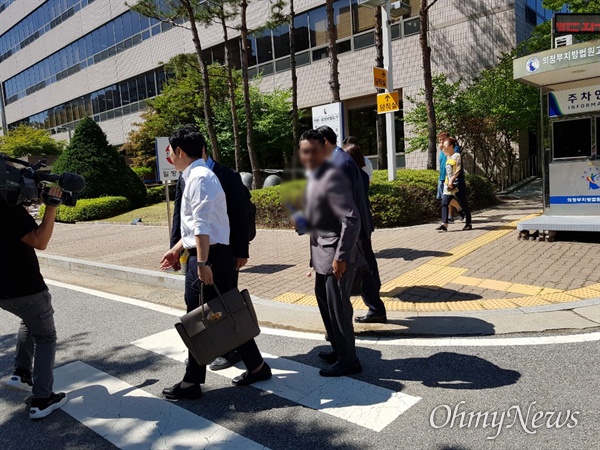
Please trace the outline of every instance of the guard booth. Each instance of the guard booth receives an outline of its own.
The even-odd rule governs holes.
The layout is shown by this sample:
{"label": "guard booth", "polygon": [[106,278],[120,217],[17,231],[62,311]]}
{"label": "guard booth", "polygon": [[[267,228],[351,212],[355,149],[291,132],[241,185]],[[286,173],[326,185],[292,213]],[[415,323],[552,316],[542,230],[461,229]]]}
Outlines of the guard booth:
{"label": "guard booth", "polygon": [[530,232],[539,232],[541,240],[547,237],[552,240],[557,231],[588,231],[600,232],[600,159],[598,155],[600,144],[600,39],[588,42],[565,46],[515,59],[513,63],[514,80],[540,88],[543,115],[548,115],[549,128],[542,130],[543,141],[542,170],[544,190],[544,212],[542,216],[519,223],[517,227],[522,237],[528,237]]}

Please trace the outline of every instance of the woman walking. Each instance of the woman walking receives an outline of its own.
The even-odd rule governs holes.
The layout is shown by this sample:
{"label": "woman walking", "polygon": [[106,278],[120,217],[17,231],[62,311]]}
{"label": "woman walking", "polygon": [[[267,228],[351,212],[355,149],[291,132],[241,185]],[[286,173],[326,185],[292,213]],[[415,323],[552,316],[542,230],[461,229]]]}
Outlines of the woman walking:
{"label": "woman walking", "polygon": [[449,137],[443,142],[442,150],[446,157],[446,176],[444,181],[442,197],[442,224],[436,229],[439,231],[447,231],[449,222],[449,207],[452,200],[456,199],[460,204],[465,215],[465,224],[463,231],[472,229],[470,209],[467,202],[466,183],[459,181],[464,179],[464,173],[460,154],[455,151],[456,139]]}

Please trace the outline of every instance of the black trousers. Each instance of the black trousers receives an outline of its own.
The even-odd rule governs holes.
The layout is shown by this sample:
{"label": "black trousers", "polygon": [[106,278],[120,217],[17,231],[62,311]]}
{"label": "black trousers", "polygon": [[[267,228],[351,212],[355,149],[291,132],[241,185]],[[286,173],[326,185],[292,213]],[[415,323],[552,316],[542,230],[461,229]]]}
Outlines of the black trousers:
{"label": "black trousers", "polygon": [[[211,246],[207,263],[212,267],[214,283],[223,295],[235,287],[235,277],[236,273],[233,255],[228,245]],[[188,313],[200,306],[200,282],[198,278],[197,256],[190,256],[187,265],[185,289],[185,300]],[[263,359],[255,341],[251,340],[236,349],[239,353],[247,369],[254,370],[262,364]],[[205,382],[206,374],[206,366],[198,364],[190,352],[183,382],[201,384]],[[205,303],[219,296],[213,285],[204,285],[204,290]]]}
{"label": "black trousers", "polygon": [[361,280],[361,296],[363,301],[368,308],[370,313],[382,316],[386,316],[386,308],[380,296],[381,282],[377,262],[372,247],[371,238],[360,241],[360,245],[362,252],[367,264],[356,269],[357,273]]}
{"label": "black trousers", "polygon": [[459,179],[457,185],[459,190],[455,196],[465,214],[465,224],[471,224],[472,220],[470,208],[468,202],[468,192],[466,184],[464,179]]}
{"label": "black trousers", "polygon": [[354,276],[355,268],[349,265],[345,274],[339,282],[334,275],[316,274],[315,283],[315,292],[319,308],[324,325],[334,351],[338,354],[338,364],[345,366],[353,366],[359,361],[356,356],[354,331],[352,322],[353,310],[350,300],[350,291]]}

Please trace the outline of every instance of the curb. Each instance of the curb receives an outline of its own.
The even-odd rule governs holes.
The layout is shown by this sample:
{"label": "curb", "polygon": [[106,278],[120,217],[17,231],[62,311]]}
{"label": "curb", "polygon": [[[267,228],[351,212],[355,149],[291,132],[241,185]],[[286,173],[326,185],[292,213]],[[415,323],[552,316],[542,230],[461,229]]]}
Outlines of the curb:
{"label": "curb", "polygon": [[[48,254],[38,254],[40,264],[60,269],[76,271],[109,278],[139,283],[160,288],[183,291],[185,287],[185,280],[183,276],[144,269],[139,269]],[[501,308],[489,310],[443,311],[392,311],[387,315],[391,318],[397,317],[416,316],[425,317],[430,316],[453,317],[460,316],[469,317],[523,314],[558,311],[566,311],[588,306],[600,305],[600,297],[594,297],[575,301],[545,305],[510,308]],[[317,307],[276,301],[271,299],[260,298],[253,295],[253,299],[256,303],[297,312],[315,312]]]}
{"label": "curb", "polygon": [[183,276],[168,273],[164,273],[143,269],[139,269],[116,265],[95,262],[60,256],[45,254],[39,254],[38,258],[41,264],[65,270],[70,270],[127,281],[131,281],[161,288],[179,290],[183,291],[185,287],[185,280]]}

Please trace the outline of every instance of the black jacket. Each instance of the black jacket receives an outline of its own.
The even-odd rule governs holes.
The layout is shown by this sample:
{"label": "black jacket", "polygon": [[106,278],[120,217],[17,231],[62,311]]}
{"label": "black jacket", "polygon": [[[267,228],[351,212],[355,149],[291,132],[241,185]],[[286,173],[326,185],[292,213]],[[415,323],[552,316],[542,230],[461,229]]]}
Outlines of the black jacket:
{"label": "black jacket", "polygon": [[[249,258],[249,238],[250,219],[248,205],[249,207],[249,193],[247,189],[243,184],[239,174],[227,166],[214,162],[213,171],[219,180],[225,193],[227,205],[227,210],[230,226],[230,244],[233,254],[236,258]],[[183,189],[183,182],[180,176],[176,186],[176,190],[172,232],[171,233],[171,248],[181,239],[180,222],[180,214]]]}

